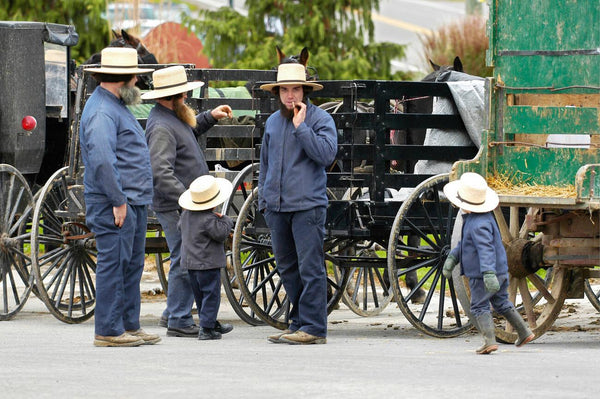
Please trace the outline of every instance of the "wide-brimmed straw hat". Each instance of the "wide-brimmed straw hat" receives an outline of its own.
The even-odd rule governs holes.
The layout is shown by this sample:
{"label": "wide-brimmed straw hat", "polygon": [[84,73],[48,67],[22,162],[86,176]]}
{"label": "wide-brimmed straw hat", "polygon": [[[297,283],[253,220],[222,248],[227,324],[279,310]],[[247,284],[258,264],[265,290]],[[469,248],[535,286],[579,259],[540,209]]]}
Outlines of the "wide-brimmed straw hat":
{"label": "wide-brimmed straw hat", "polygon": [[204,83],[199,81],[193,82],[188,82],[184,66],[173,66],[154,71],[152,75],[153,85],[153,90],[143,94],[142,99],[153,99],[166,97],[190,91],[202,86]]}
{"label": "wide-brimmed straw hat", "polygon": [[312,87],[314,91],[323,89],[323,85],[310,81],[306,81],[306,69],[302,64],[292,63],[287,63],[278,65],[277,81],[272,83],[264,84],[260,86],[261,90],[270,91],[275,87],[283,85],[300,85]]}
{"label": "wide-brimmed straw hat", "polygon": [[499,205],[499,198],[496,192],[492,189],[488,187],[487,183],[483,177],[477,173],[467,172],[462,175],[459,180],[456,180],[445,185],[443,190],[448,199],[455,205],[465,210],[476,213],[485,213],[493,210]]}
{"label": "wide-brimmed straw hat", "polygon": [[84,68],[85,72],[93,73],[116,74],[122,75],[133,74],[139,74],[152,72],[155,69],[147,68],[139,68],[137,51],[133,48],[113,47],[107,47],[101,51],[101,67]]}
{"label": "wide-brimmed straw hat", "polygon": [[205,210],[210,209],[224,202],[231,194],[233,190],[232,184],[229,180],[222,178],[216,178],[211,175],[204,175],[197,178],[190,184],[190,188],[181,195],[178,202],[182,208],[194,211]]}

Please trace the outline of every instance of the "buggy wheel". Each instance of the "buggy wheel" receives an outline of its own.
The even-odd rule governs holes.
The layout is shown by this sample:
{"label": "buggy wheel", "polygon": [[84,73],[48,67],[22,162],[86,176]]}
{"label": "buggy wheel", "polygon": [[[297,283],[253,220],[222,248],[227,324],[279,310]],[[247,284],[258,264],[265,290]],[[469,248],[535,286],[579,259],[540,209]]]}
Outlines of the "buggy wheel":
{"label": "buggy wheel", "polygon": [[[388,248],[388,272],[394,295],[402,312],[412,325],[426,334],[440,338],[457,336],[471,329],[467,316],[461,308],[459,299],[453,284],[442,275],[442,267],[450,251],[451,238],[456,210],[443,195],[442,188],[449,181],[448,174],[432,176],[417,186],[400,208],[392,226]],[[412,272],[417,272],[416,281],[410,288],[405,279]],[[420,289],[424,291],[424,300],[412,304],[411,299],[418,293]]]}
{"label": "buggy wheel", "polygon": [[391,301],[392,297],[392,290],[390,284],[388,273],[385,269],[385,257],[381,257],[378,253],[378,244],[370,242],[366,243],[362,242],[357,244],[351,249],[358,248],[354,261],[360,262],[361,259],[368,258],[368,261],[374,259],[381,259],[382,263],[380,267],[367,266],[350,268],[348,282],[342,296],[343,303],[357,315],[365,317],[374,316],[380,314]]}
{"label": "buggy wheel", "polygon": [[[264,325],[265,323],[261,318],[260,319],[248,304],[241,289],[234,269],[232,257],[232,241],[226,240],[226,267],[221,270],[221,278],[224,289],[230,304],[235,312],[242,320],[251,325]],[[223,203],[221,213],[231,217],[235,222],[238,218],[241,208],[251,192],[252,182],[253,178],[258,172],[259,164],[255,163],[247,166],[238,173],[232,182],[234,190],[228,199]]]}
{"label": "buggy wheel", "polygon": [[[551,327],[561,311],[567,293],[570,277],[568,270],[562,267],[542,268],[533,273],[525,270],[520,261],[520,256],[511,256],[511,249],[516,242],[537,240],[542,237],[529,235],[519,217],[520,207],[511,207],[508,218],[498,207],[494,212],[502,237],[503,242],[507,250],[509,266],[509,285],[508,289],[509,299],[519,311],[537,339]],[[500,317],[496,319],[496,335],[499,340],[508,343],[514,343],[518,336],[504,318]],[[533,213],[537,211],[532,208],[528,212]],[[515,248],[522,248],[521,244]]]}
{"label": "buggy wheel", "polygon": [[[285,329],[289,324],[290,303],[278,273],[272,248],[270,232],[262,215],[258,210],[258,189],[254,189],[244,203],[240,211],[233,235],[232,258],[236,275],[242,292],[250,307],[258,317],[268,324],[276,328]],[[325,255],[325,266],[328,270],[328,300],[327,309],[328,313],[335,308],[341,297],[344,287],[348,280],[348,271],[345,267],[334,271],[337,266],[336,254],[345,253],[351,245],[351,241],[326,237],[324,245]]]}
{"label": "buggy wheel", "polygon": [[594,307],[597,311],[600,311],[600,287],[598,286],[594,287],[590,282],[589,278],[585,280],[584,290],[585,294],[590,302]]}
{"label": "buggy wheel", "polygon": [[32,268],[36,278],[36,283],[40,298],[55,317],[66,323],[80,323],[92,317],[95,306],[95,284],[96,254],[93,234],[83,222],[85,218],[85,206],[83,196],[83,186],[79,184],[68,174],[68,167],[64,167],[53,174],[40,191],[33,215],[32,224],[37,227],[31,233],[32,261]]}
{"label": "buggy wheel", "polygon": [[31,258],[27,248],[30,242],[31,216],[34,204],[32,193],[26,181],[18,170],[10,165],[0,163],[0,320],[10,320],[22,309],[30,294],[33,286],[34,276],[31,272]]}
{"label": "buggy wheel", "polygon": [[[167,296],[168,292],[168,275],[170,264],[170,253],[154,253],[155,260],[155,264],[159,280],[165,296]],[[163,234],[162,228],[156,231],[156,237],[161,237]]]}

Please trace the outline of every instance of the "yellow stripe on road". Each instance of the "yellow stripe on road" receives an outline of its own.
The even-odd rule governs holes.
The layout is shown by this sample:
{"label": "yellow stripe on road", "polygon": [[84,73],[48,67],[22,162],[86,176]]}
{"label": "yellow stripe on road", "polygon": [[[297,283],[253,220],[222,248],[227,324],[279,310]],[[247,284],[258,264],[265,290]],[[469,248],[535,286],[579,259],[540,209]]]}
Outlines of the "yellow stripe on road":
{"label": "yellow stripe on road", "polygon": [[389,18],[376,13],[372,13],[372,19],[376,21],[382,22],[386,24],[417,33],[427,34],[431,34],[432,32],[431,30],[412,24],[395,19]]}

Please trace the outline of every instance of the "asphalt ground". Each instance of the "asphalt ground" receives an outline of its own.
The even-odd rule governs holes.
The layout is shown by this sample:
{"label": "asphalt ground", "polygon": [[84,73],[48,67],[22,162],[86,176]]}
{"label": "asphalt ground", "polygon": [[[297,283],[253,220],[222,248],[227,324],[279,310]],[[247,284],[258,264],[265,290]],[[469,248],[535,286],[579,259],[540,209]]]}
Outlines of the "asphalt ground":
{"label": "asphalt ground", "polygon": [[[597,398],[600,359],[600,315],[586,299],[569,300],[552,329],[538,339],[520,349],[503,343],[497,352],[486,356],[473,353],[482,341],[473,331],[456,338],[441,339],[424,335],[408,323],[393,302],[379,316],[364,318],[356,315],[343,305],[330,315],[327,345],[295,346],[269,343],[265,338],[277,330],[269,326],[250,326],[239,319],[224,296],[219,316],[220,321],[234,324],[234,330],[218,341],[199,341],[195,339],[166,337],[166,329],[156,326],[166,301],[163,296],[143,297],[141,323],[144,330],[162,335],[162,340],[158,345],[129,348],[98,348],[93,346],[93,319],[81,324],[65,324],[54,318],[39,299],[32,295],[21,312],[13,320],[0,322],[0,398],[161,398],[206,397],[229,398],[325,398],[334,397],[357,398],[510,398]],[[141,288],[146,294],[161,286],[146,277]]]}

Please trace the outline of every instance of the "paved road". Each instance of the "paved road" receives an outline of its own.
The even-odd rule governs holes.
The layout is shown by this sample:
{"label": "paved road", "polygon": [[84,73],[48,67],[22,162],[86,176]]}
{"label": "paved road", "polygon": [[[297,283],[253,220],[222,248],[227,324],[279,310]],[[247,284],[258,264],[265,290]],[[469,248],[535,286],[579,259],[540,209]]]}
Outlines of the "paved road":
{"label": "paved road", "polygon": [[[577,310],[572,315],[566,311],[556,323],[556,328],[525,347],[518,349],[510,345],[501,345],[499,352],[488,356],[476,356],[473,351],[480,343],[480,338],[471,333],[453,339],[438,339],[421,334],[407,322],[396,307],[390,305],[379,317],[361,318],[343,307],[330,315],[328,345],[294,346],[271,344],[265,338],[275,330],[268,326],[252,327],[240,321],[224,298],[219,319],[234,324],[235,330],[219,341],[203,342],[193,339],[167,337],[157,323],[164,305],[164,297],[142,303],[142,325],[146,330],[164,335],[159,345],[133,348],[97,348],[92,345],[93,320],[77,325],[64,324],[51,316],[39,300],[32,296],[23,310],[11,321],[0,322],[0,396],[4,398],[165,398],[188,397],[257,398],[327,398],[332,397],[359,398],[397,398],[407,396],[414,398],[587,398],[596,397],[600,354],[600,316],[586,300],[570,301],[569,309]],[[143,291],[158,287],[155,281],[144,280]]]}

